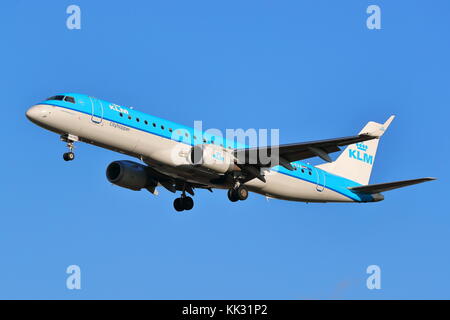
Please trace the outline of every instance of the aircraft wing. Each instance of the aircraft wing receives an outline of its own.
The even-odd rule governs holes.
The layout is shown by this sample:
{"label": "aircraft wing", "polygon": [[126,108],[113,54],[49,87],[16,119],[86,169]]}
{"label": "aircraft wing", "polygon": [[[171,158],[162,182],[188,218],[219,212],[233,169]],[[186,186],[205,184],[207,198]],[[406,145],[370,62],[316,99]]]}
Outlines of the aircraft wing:
{"label": "aircraft wing", "polygon": [[349,187],[348,189],[356,193],[360,193],[371,194],[378,193],[395,189],[407,186],[425,182],[435,180],[437,179],[428,177],[424,178],[408,180],[399,181],[386,183],[376,184],[354,187]]}
{"label": "aircraft wing", "polygon": [[[338,138],[300,143],[288,144],[276,146],[272,146],[252,148],[238,149],[234,151],[235,156],[238,160],[238,164],[245,165],[251,165],[259,167],[271,167],[276,165],[280,165],[290,170],[294,169],[289,163],[317,156],[328,162],[332,161],[328,154],[334,152],[341,151],[340,147],[349,145],[360,142],[379,138],[378,133],[364,133],[360,135]],[[278,157],[274,156],[270,161],[266,160],[277,153],[278,151]]]}

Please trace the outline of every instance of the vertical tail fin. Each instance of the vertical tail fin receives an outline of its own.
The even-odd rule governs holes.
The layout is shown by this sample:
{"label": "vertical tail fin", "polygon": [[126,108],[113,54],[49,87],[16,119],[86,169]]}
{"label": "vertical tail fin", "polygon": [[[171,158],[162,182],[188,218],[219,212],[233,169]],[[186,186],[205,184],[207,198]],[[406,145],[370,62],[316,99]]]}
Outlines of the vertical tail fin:
{"label": "vertical tail fin", "polygon": [[393,120],[395,116],[391,116],[383,125],[372,121],[368,122],[365,127],[361,130],[360,134],[369,133],[377,136],[379,138],[354,144],[348,146],[334,162],[318,165],[317,167],[328,172],[346,178],[364,185],[369,183],[371,173],[374,162],[377,149],[380,138]]}

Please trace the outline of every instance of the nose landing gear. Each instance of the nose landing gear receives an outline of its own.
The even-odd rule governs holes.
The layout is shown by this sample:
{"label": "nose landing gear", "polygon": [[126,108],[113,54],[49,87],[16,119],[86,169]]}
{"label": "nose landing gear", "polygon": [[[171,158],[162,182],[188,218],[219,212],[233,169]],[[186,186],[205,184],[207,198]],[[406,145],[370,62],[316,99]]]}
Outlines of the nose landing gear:
{"label": "nose landing gear", "polygon": [[76,155],[72,152],[67,152],[63,154],[63,159],[66,161],[70,161],[74,160],[75,156]]}
{"label": "nose landing gear", "polygon": [[70,151],[63,154],[63,159],[66,161],[72,161],[75,159],[75,155],[73,151],[74,149],[74,142],[77,141],[78,141],[78,137],[74,136],[69,134],[70,135],[65,135],[61,136],[61,140],[67,143],[66,145],[69,150]]}

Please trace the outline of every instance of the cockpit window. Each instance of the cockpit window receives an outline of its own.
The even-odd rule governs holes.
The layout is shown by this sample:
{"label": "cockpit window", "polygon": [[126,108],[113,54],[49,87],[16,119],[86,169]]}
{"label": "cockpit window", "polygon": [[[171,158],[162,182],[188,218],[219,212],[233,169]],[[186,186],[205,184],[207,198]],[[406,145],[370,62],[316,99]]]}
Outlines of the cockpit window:
{"label": "cockpit window", "polygon": [[69,96],[65,96],[64,101],[69,102],[74,104],[75,103],[75,99],[73,97]]}
{"label": "cockpit window", "polygon": [[47,101],[50,100],[57,100],[62,101],[64,100],[64,96],[60,95],[55,95],[57,96],[53,96],[47,99]]}
{"label": "cockpit window", "polygon": [[47,99],[47,101],[51,100],[64,101],[69,102],[75,104],[75,100],[74,97],[69,96],[57,95],[55,96],[53,96]]}

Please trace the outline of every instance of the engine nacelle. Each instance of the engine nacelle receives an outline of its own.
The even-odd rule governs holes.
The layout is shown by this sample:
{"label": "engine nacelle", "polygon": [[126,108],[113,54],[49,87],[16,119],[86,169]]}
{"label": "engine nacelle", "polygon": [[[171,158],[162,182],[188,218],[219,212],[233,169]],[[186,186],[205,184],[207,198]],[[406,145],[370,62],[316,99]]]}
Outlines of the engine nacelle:
{"label": "engine nacelle", "polygon": [[235,170],[239,170],[235,164],[235,160],[234,156],[222,147],[215,145],[207,144],[209,145],[197,145],[192,148],[190,154],[190,160],[193,165],[208,169],[221,174]]}
{"label": "engine nacelle", "polygon": [[108,165],[106,172],[107,179],[112,183],[119,186],[133,190],[137,191],[148,186],[149,178],[145,166],[141,164],[126,160],[120,161],[115,161]]}

